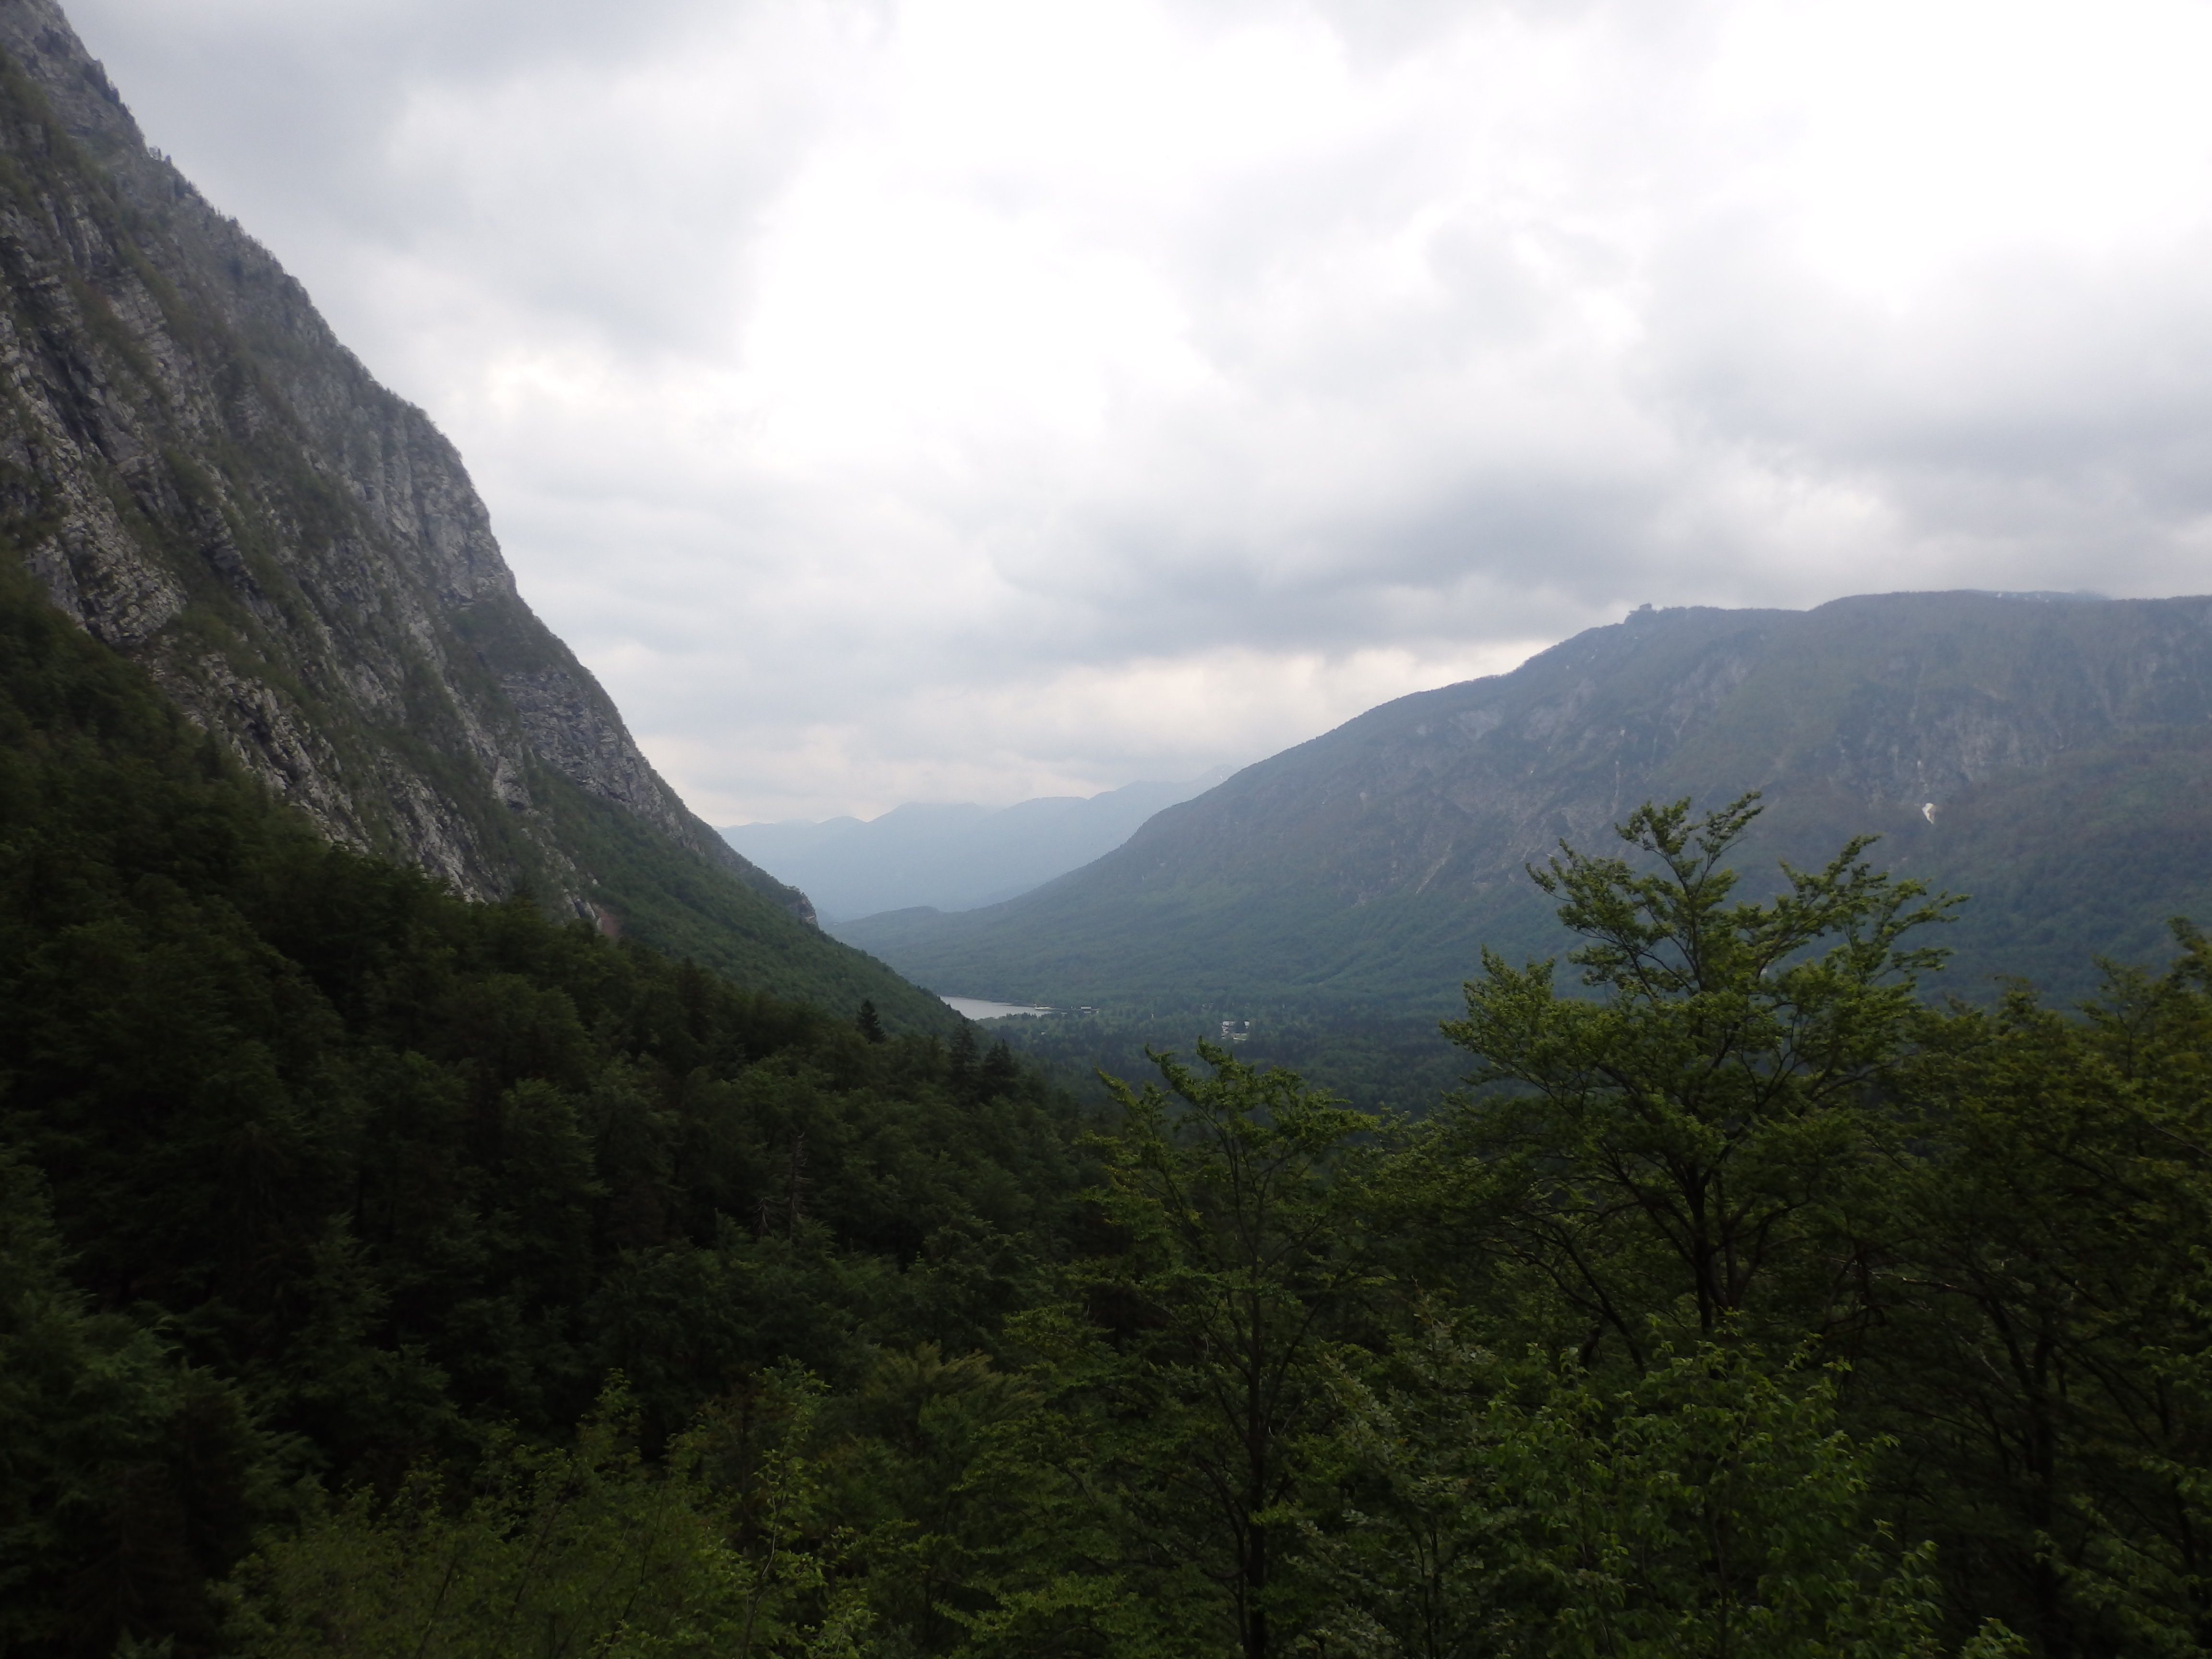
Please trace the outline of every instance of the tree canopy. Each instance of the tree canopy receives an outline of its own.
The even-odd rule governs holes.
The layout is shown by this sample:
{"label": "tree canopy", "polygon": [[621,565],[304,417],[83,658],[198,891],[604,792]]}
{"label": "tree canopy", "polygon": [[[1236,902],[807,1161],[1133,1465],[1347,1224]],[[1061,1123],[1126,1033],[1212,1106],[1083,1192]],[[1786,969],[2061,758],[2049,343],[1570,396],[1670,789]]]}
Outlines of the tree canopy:
{"label": "tree canopy", "polygon": [[1351,1109],[1315,1081],[1207,1046],[1089,1109],[1000,1044],[893,1033],[862,1009],[788,1003],[515,902],[466,905],[420,877],[322,843],[170,709],[137,670],[28,605],[0,638],[0,1646],[21,1656],[375,1655],[1386,1656],[2185,1654],[2212,1646],[2212,1304],[2202,1243],[2212,1218],[2212,945],[2185,925],[2168,971],[2114,968],[2086,1008],[1947,1006],[1931,997],[1948,899],[1886,876],[1863,841],[1750,898],[1730,860],[1756,804],[1645,805],[1604,855],[1567,847],[1533,875],[1583,942],[1565,965],[1483,958],[1448,1033],[1468,1057],[1464,1087],[1411,1118]]}

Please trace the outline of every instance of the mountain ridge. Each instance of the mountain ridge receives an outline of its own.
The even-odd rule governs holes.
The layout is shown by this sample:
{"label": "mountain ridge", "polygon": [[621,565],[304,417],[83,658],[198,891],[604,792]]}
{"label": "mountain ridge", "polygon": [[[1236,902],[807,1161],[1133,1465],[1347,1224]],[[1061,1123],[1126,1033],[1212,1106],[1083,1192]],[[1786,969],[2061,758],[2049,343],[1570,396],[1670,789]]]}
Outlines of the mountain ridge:
{"label": "mountain ridge", "polygon": [[997,809],[965,804],[906,803],[868,821],[847,817],[813,823],[761,823],[726,827],[720,832],[740,853],[811,894],[831,932],[840,921],[921,904],[947,911],[978,908],[1014,896],[1111,851],[1158,811],[1187,799],[1228,775],[1225,768],[1182,782],[1139,781],[1088,797],[1039,797]]}
{"label": "mountain ridge", "polygon": [[[2124,794],[2164,768],[2173,779],[2159,798],[2181,814],[2169,842],[2212,846],[2202,779],[2212,724],[2212,599],[2052,603],[1959,592],[1856,596],[1806,611],[1650,610],[1560,642],[1511,672],[1395,699],[1158,815],[1116,853],[1006,904],[951,917],[908,912],[843,928],[845,936],[939,990],[1060,1003],[1139,997],[1139,963],[1188,1000],[1317,997],[1445,1005],[1486,943],[1540,954],[1558,942],[1547,908],[1522,871],[1565,840],[1595,850],[1639,800],[1689,796],[1711,805],[1757,787],[1767,796],[1746,867],[1824,861],[1850,834],[1882,835],[1875,858],[1903,873],[1983,890],[1982,909],[1953,932],[1972,978],[2001,971],[2052,973],[2063,941],[2043,939],[2031,963],[2000,963],[1999,945],[2033,923],[2031,885],[2050,896],[2067,877],[2051,844],[2022,845],[2003,816],[2047,827],[2074,808],[2050,792],[2105,767],[2104,793]],[[2112,875],[2126,893],[2100,935],[2076,940],[2081,975],[2097,951],[2124,956],[2155,943],[2159,921],[2206,897],[2204,883],[2151,847]],[[2096,820],[2098,846],[2134,845],[2128,824]],[[1980,919],[2001,906],[2014,921],[1995,932]]]}
{"label": "mountain ridge", "polygon": [[531,889],[556,908],[622,929],[757,984],[777,980],[836,1001],[872,996],[903,1024],[937,1018],[930,999],[817,932],[807,898],[736,854],[659,777],[598,682],[523,601],[459,453],[422,411],[377,383],[275,258],[147,143],[118,93],[51,0],[0,0],[0,539],[77,626],[144,668],[177,706],[335,842],[420,866],[471,899]]}

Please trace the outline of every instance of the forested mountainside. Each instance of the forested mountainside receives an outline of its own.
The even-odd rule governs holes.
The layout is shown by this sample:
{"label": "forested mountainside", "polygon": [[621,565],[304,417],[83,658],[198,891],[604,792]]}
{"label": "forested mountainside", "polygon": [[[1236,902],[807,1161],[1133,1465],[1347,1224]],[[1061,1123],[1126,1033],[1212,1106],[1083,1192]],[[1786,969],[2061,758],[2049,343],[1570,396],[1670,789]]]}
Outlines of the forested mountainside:
{"label": "forested mountainside", "polygon": [[[1952,750],[1846,742],[1890,729],[1731,697],[1826,647],[1792,620],[1662,619],[1571,644],[1563,674],[1385,714],[1389,769],[1339,756],[1308,778],[1390,776],[1410,823],[1440,720],[1505,779],[1579,776],[1629,834],[1563,859],[1547,898],[1582,949],[1560,973],[1483,963],[1446,1034],[1471,1086],[1411,1121],[1209,1048],[1094,1114],[693,847],[597,691],[520,606],[443,447],[328,344],[295,289],[149,158],[50,8],[0,0],[0,250],[9,557],[0,561],[0,1643],[6,1659],[1573,1659],[1679,1652],[1743,1659],[2130,1659],[2212,1648],[2211,945],[2180,926],[2152,972],[2117,966],[2087,1009],[1930,1004],[1942,906],[1832,846],[1771,902],[1729,874],[1753,848],[1804,845],[1817,819],[1636,806],[1626,734],[1702,790],[1698,743],[1738,727],[1829,777],[1836,749],[1893,781],[1953,750],[1984,768],[1940,803],[1968,817],[1981,789],[2106,787],[2081,833],[2135,860],[2102,874],[2117,911],[2205,844],[2158,779],[2190,774],[2203,605],[2109,609],[2134,627],[2039,637],[2041,704],[2004,678],[2016,613],[1966,608],[1881,669],[1911,715],[1951,701]],[[1357,810],[1285,830],[1323,889]],[[1352,903],[1433,890],[1415,864]]]}
{"label": "forested mountainside", "polygon": [[845,927],[843,934],[927,985],[953,994],[1041,1002],[1218,1009],[1414,1005],[1432,1019],[1491,945],[1510,953],[1551,951],[1560,936],[1525,869],[1566,839],[1595,851],[1638,800],[1689,797],[1709,805],[1762,790],[1766,808],[1742,852],[1748,870],[1816,860],[1850,834],[1881,834],[1878,858],[1892,869],[1972,896],[1946,937],[1957,954],[1946,988],[1987,997],[1994,974],[2026,975],[2060,994],[2087,989],[2096,954],[2143,960],[2160,951],[2166,917],[2212,910],[2212,599],[2100,602],[1955,592],[1856,597],[1809,611],[1649,610],[1565,641],[1512,672],[1395,700],[1159,815],[1115,854],[1006,904],[952,916],[908,912]]}
{"label": "forested mountainside", "polygon": [[522,901],[465,902],[420,872],[330,843],[110,651],[7,575],[0,587],[0,1649],[15,1659],[391,1655],[413,1659],[1285,1659],[1305,1654],[1559,1659],[1674,1652],[1758,1659],[2099,1659],[2201,1651],[2211,1634],[2212,1344],[2201,1243],[2212,1222],[2212,953],[2191,933],[2166,974],[2119,973],[2088,1014],[1928,1008],[1925,903],[1863,863],[1824,868],[1775,905],[1741,905],[1726,875],[1741,819],[1638,812],[1636,869],[1571,860],[1554,896],[1584,937],[1581,994],[1500,965],[1485,973],[1449,1035],[1481,1087],[1410,1125],[1212,1051],[1090,1121],[964,1024],[948,1042],[752,993]]}
{"label": "forested mountainside", "polygon": [[416,864],[470,897],[501,897],[524,885],[566,909],[639,932],[748,979],[845,1002],[872,995],[898,1021],[936,1018],[926,1002],[864,958],[817,937],[805,896],[757,871],[688,811],[641,755],[604,690],[523,602],[459,456],[422,412],[381,387],[333,336],[297,282],[148,145],[113,88],[49,0],[0,0],[0,536],[62,609],[94,637],[142,664],[183,710],[337,843]]}
{"label": "forested mountainside", "polygon": [[766,1383],[778,1362],[851,1379],[880,1346],[975,1346],[1060,1239],[1082,1168],[1066,1110],[1006,1056],[760,994],[519,899],[466,902],[420,872],[331,843],[166,701],[140,669],[77,630],[16,571],[0,570],[0,1653],[107,1656],[128,1636],[199,1654],[233,1648],[213,1587],[270,1528],[298,1530],[303,1476],[337,1493],[424,1465],[465,1471],[505,1437],[562,1439],[618,1372],[642,1431],[665,1437],[723,1389]]}

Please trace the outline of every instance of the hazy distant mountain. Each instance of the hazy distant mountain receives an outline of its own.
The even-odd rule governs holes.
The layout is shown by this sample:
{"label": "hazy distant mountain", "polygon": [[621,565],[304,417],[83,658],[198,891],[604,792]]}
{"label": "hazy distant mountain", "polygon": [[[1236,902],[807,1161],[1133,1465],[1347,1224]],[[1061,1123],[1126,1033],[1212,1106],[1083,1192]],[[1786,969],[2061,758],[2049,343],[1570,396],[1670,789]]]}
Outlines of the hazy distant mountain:
{"label": "hazy distant mountain", "polygon": [[918,905],[956,912],[1004,901],[1097,859],[1122,843],[1157,811],[1194,797],[1230,775],[1226,767],[1186,783],[1138,782],[1091,797],[1042,797],[997,810],[974,805],[905,804],[871,821],[845,817],[818,823],[756,823],[724,829],[720,834],[744,858],[808,893],[825,924]]}
{"label": "hazy distant mountain", "polygon": [[1758,787],[1770,805],[1743,863],[1765,884],[1778,855],[1811,863],[1856,831],[1881,832],[1878,862],[1974,896],[1946,940],[1960,951],[1949,982],[1972,994],[2008,971],[2066,992],[2087,988],[2097,951],[2139,961],[2164,952],[2164,918],[2179,912],[2212,921],[2212,599],[2083,602],[2056,596],[1951,592],[1857,597],[1809,611],[1648,610],[1563,642],[1512,672],[1402,698],[1242,772],[1201,798],[1163,812],[1106,858],[1007,903],[952,916],[917,911],[872,918],[841,934],[933,988],[1012,1001],[1449,1006],[1486,945],[1547,952],[1563,943],[1522,867],[1566,837],[1592,850],[1613,845],[1608,827],[1647,797],[1717,803]]}

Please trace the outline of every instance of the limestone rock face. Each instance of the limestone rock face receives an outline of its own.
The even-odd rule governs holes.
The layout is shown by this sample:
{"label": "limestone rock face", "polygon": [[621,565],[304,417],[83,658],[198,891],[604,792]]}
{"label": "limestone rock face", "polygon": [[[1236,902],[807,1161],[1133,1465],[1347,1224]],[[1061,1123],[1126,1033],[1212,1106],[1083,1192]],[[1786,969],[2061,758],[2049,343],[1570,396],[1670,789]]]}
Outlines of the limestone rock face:
{"label": "limestone rock face", "polygon": [[120,97],[51,0],[0,0],[0,538],[87,631],[143,663],[181,707],[337,842],[414,861],[471,897],[497,896],[526,880],[589,915],[603,877],[564,826],[565,789],[607,804],[811,922],[807,900],[742,859],[688,810],[644,758],[604,690],[525,605],[459,455],[423,413],[375,383],[270,253],[148,146]]}

